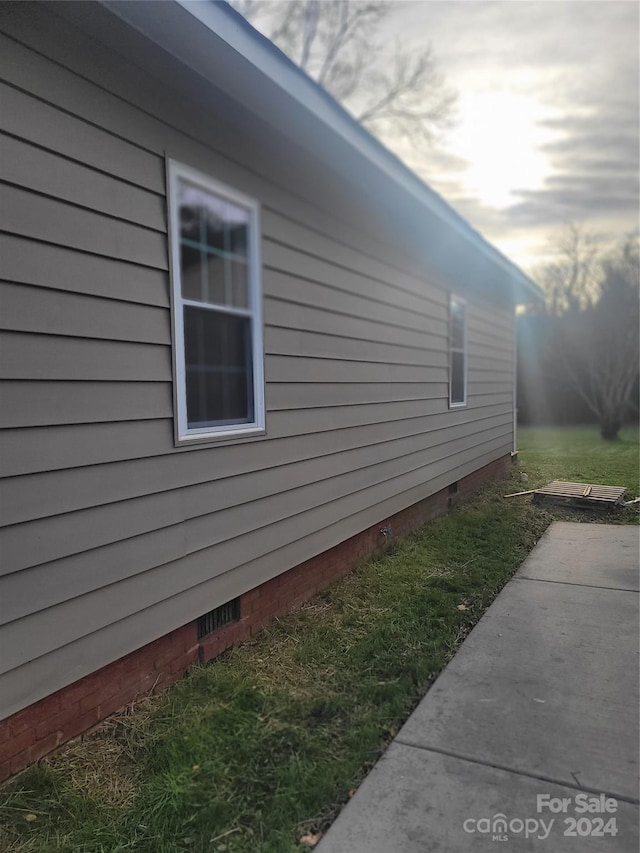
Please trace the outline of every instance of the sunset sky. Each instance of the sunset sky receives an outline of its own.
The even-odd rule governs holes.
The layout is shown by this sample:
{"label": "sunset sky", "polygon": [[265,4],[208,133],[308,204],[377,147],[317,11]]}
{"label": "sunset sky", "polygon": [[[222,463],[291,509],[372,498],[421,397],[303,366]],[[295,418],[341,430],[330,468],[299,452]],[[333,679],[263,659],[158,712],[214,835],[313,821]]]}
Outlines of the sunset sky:
{"label": "sunset sky", "polygon": [[393,149],[480,232],[527,271],[549,258],[566,222],[579,222],[611,243],[638,227],[639,181],[638,146],[639,106],[639,3],[622,0],[504,0],[495,3],[482,0],[396,0],[386,23],[388,39],[398,38],[409,49],[431,43],[438,65],[448,84],[458,91],[457,122],[438,146],[415,152],[398,140]]}

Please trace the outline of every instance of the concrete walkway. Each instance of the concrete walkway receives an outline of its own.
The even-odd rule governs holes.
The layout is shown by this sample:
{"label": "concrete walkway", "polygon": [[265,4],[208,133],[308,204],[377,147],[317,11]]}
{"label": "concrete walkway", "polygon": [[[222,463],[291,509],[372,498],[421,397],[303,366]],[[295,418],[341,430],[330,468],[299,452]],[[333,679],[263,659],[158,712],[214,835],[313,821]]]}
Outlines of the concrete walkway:
{"label": "concrete walkway", "polygon": [[638,853],[638,571],[639,529],[634,527],[554,522],[478,624],[317,847],[318,853],[463,853],[468,850],[519,850]]}

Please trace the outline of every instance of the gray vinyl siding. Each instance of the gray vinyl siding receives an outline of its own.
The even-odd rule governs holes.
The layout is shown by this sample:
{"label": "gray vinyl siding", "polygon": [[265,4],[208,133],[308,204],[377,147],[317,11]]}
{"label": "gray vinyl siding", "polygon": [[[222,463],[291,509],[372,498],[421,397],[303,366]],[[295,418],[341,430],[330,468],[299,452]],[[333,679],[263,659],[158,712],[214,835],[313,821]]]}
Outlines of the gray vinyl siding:
{"label": "gray vinyl siding", "polygon": [[[299,151],[270,159],[250,134],[243,135],[212,108],[207,115],[187,98],[171,97],[168,89],[64,24],[48,8],[28,11],[0,9],[1,125],[0,317],[1,413],[0,717],[10,714],[412,504],[510,451],[512,446],[513,308],[509,300],[473,291],[473,282],[443,282],[370,226],[365,210],[355,225],[335,213],[351,202],[345,189],[317,179],[341,197],[334,210],[296,191]],[[174,445],[165,181],[165,153],[260,200],[262,208],[267,436],[178,449]],[[459,291],[468,303],[468,406],[449,411],[447,329],[449,290]]]}

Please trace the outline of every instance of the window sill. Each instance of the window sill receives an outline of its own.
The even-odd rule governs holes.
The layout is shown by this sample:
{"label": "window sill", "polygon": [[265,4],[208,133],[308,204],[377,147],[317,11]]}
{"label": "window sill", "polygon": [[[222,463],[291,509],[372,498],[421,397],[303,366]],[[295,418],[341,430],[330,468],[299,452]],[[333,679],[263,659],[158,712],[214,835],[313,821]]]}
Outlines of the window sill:
{"label": "window sill", "polygon": [[225,433],[210,433],[189,435],[175,438],[174,442],[175,448],[194,448],[204,446],[212,446],[230,443],[238,443],[247,440],[264,437],[266,436],[266,428],[262,427],[256,427],[249,429],[242,429],[223,432]]}

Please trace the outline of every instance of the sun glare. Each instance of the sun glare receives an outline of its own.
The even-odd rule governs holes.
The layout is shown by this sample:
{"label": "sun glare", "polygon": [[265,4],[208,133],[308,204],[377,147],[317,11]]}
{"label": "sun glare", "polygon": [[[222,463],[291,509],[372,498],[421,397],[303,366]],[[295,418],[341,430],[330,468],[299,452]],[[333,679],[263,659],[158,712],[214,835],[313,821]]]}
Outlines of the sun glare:
{"label": "sun glare", "polygon": [[465,190],[490,207],[503,208],[517,201],[514,192],[519,189],[534,190],[541,188],[550,169],[547,159],[537,147],[553,136],[538,124],[542,112],[537,104],[526,97],[504,93],[492,92],[462,95],[459,102],[459,119],[449,138],[448,151],[470,162],[468,168],[461,176]]}

